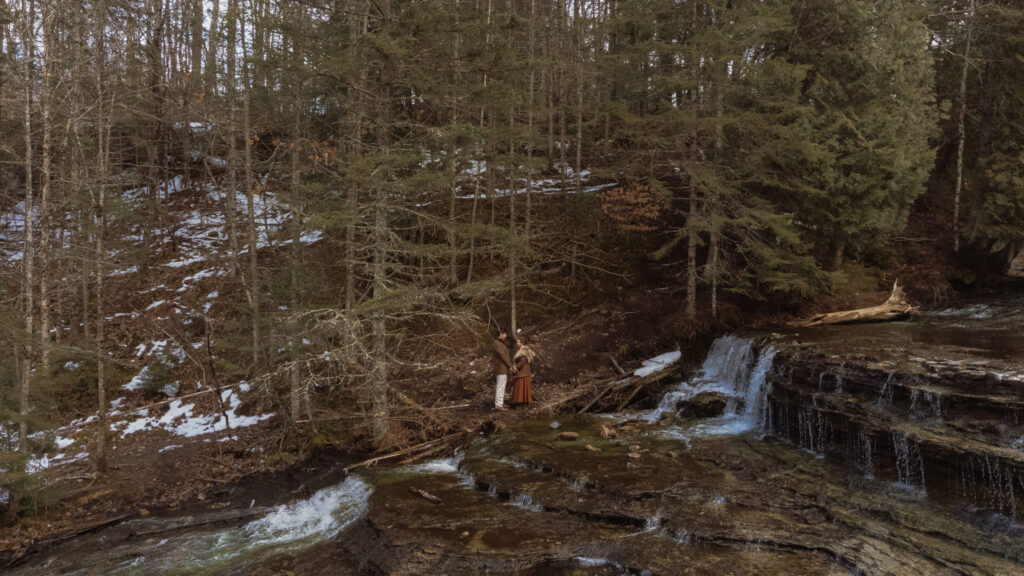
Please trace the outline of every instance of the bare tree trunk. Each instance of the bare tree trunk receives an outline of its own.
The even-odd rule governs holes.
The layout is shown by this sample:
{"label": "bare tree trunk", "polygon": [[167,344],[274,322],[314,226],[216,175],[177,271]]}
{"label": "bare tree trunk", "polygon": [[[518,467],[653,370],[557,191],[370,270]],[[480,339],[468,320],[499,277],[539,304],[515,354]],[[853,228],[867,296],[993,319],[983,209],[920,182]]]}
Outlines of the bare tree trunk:
{"label": "bare tree trunk", "polygon": [[[386,329],[387,317],[386,311],[379,308],[372,313],[371,321],[372,327],[371,405],[372,417],[372,442],[375,447],[381,446],[389,431],[389,407],[387,397],[388,386],[387,373],[387,333]],[[387,217],[388,193],[391,177],[389,173],[381,175],[375,186],[374,211],[374,223],[372,236],[373,256],[371,277],[373,299],[379,301],[386,297],[386,248],[389,234]],[[379,98],[381,125],[378,129],[378,145],[382,146],[381,155],[385,162],[389,162],[389,115],[387,85],[381,81]],[[382,21],[382,32],[386,33],[389,8],[387,0],[383,0],[380,5]]]}
{"label": "bare tree trunk", "polygon": [[162,0],[150,0],[149,15],[148,43],[146,51],[149,68],[149,89],[152,100],[152,107],[147,149],[148,188],[146,198],[146,217],[143,222],[142,261],[142,269],[148,269],[153,233],[152,229],[158,220],[157,215],[159,211],[159,189],[162,183],[162,174],[160,168],[164,162],[161,141],[163,108],[163,75],[162,70],[164,17]]}
{"label": "bare tree trunk", "polygon": [[52,26],[54,15],[50,13],[50,6],[44,4],[42,16],[43,20],[43,41],[45,57],[43,65],[43,91],[39,98],[42,109],[43,135],[42,150],[42,182],[40,204],[40,245],[39,249],[40,287],[40,365],[44,376],[48,375],[51,344],[50,329],[50,299],[49,282],[51,221],[49,200],[51,192],[52,177],[51,170],[52,156],[51,152],[52,142],[51,110],[52,106]]}
{"label": "bare tree trunk", "polygon": [[575,283],[578,258],[579,224],[579,212],[582,199],[582,152],[583,100],[582,77],[579,77],[577,87],[577,103],[578,107],[577,120],[575,176],[575,188],[576,192],[574,200],[572,236],[570,280]]}
{"label": "bare tree trunk", "polygon": [[[90,312],[91,308],[90,299],[91,286],[92,286],[91,270],[90,265],[86,264],[82,266],[81,279],[81,304],[82,308],[81,325],[83,340],[87,347],[91,338],[90,321]],[[81,244],[84,247],[89,246],[92,242],[87,229],[87,222],[92,221],[92,212],[87,213],[83,210],[78,213]],[[76,175],[81,176],[81,170],[75,170]],[[83,261],[88,260],[83,257]]]}
{"label": "bare tree trunk", "polygon": [[[220,34],[220,26],[219,21],[221,0],[214,0],[211,4],[211,21],[208,36],[208,44],[206,58],[204,90],[204,100],[209,104],[212,97],[217,92],[218,70],[218,50]],[[206,3],[202,0],[197,0],[200,4],[200,9]]]}
{"label": "bare tree trunk", "polygon": [[845,251],[846,241],[842,236],[842,232],[837,232],[836,236],[832,241],[831,247],[832,251],[832,257],[831,270],[836,271],[840,271],[842,268],[844,253]]}
{"label": "bare tree trunk", "polygon": [[[481,172],[485,163],[489,162],[491,155],[485,152],[490,152],[490,135],[487,136],[488,143],[483,157],[478,159],[476,167],[474,195],[471,216],[471,225],[475,227],[480,197],[481,182],[484,176]],[[470,259],[467,272],[467,284],[472,282],[475,259],[475,234],[470,241]],[[490,46],[490,29],[493,0],[488,0],[485,39],[485,48]],[[485,126],[485,107],[481,105],[479,124],[482,133]],[[487,69],[483,73],[483,87],[487,88],[488,78]],[[491,168],[488,164],[488,180]],[[492,209],[492,224],[494,219]]]}
{"label": "bare tree trunk", "polygon": [[510,333],[514,339],[517,333],[517,294],[516,290],[517,280],[516,272],[517,266],[517,253],[518,245],[516,203],[517,188],[516,175],[515,144],[515,117],[514,104],[511,104],[509,114],[509,154],[508,158],[509,170],[509,227],[512,245],[509,251],[508,266],[510,297]]}
{"label": "bare tree trunk", "polygon": [[188,0],[188,6],[182,5],[183,16],[188,9],[189,27],[189,48],[190,52],[188,60],[189,76],[183,100],[182,112],[185,128],[181,143],[184,162],[184,181],[188,186],[192,186],[192,163],[190,157],[193,146],[193,137],[191,126],[196,101],[202,102],[205,98],[202,93],[203,88],[202,61],[203,57],[202,53],[204,42],[203,32],[204,4],[202,0]]}
{"label": "bare tree trunk", "polygon": [[[372,323],[372,345],[371,394],[372,428],[372,439],[374,446],[380,446],[389,431],[389,410],[387,398],[386,329],[386,315],[382,310],[374,312]],[[385,244],[387,240],[387,191],[386,184],[382,182],[377,185],[375,204],[374,233],[374,252],[372,268],[373,294],[374,299],[382,299],[385,295]]]}
{"label": "bare tree trunk", "polygon": [[[509,227],[512,245],[509,251],[508,266],[510,293],[510,333],[513,339],[517,337],[517,298],[516,289],[517,279],[516,275],[517,261],[517,240],[516,196],[518,192],[516,176],[515,141],[515,101],[511,100],[509,107],[509,150],[507,164],[507,168],[509,172]],[[506,6],[508,19],[512,21],[515,15],[515,3],[509,2]],[[511,31],[509,31],[509,43],[512,44]]]}
{"label": "bare tree trunk", "polygon": [[960,106],[958,115],[957,173],[955,186],[954,201],[953,235],[954,239],[954,252],[958,253],[960,248],[959,227],[962,181],[963,183],[963,162],[965,142],[965,116],[967,103],[966,94],[967,80],[970,62],[970,52],[972,40],[975,14],[975,0],[970,0],[968,14],[966,43],[963,58],[963,63],[960,84]]}
{"label": "bare tree trunk", "polygon": [[689,213],[687,218],[688,234],[687,265],[687,289],[686,312],[688,317],[695,318],[696,314],[696,283],[697,271],[696,273],[698,235],[696,230],[697,208],[698,203],[696,198],[695,181],[691,176],[690,185]]}
{"label": "bare tree trunk", "polygon": [[230,270],[232,276],[238,274],[238,262],[239,246],[237,228],[237,178],[238,162],[237,139],[237,90],[236,63],[238,12],[238,0],[230,0],[226,16],[228,31],[228,43],[226,95],[229,106],[229,126],[228,130],[229,150],[227,162],[228,166],[228,176],[226,190],[226,217],[231,251]]}
{"label": "bare tree trunk", "polygon": [[25,179],[24,223],[25,227],[23,258],[23,276],[22,299],[26,343],[19,348],[21,355],[19,422],[19,451],[27,453],[29,449],[28,438],[28,420],[30,408],[30,395],[32,364],[32,346],[34,323],[34,231],[33,148],[31,110],[33,99],[33,61],[35,56],[34,21],[34,2],[30,0],[23,0],[22,65],[24,88],[24,129],[25,159],[24,163]]}
{"label": "bare tree trunk", "polygon": [[245,148],[245,178],[248,224],[247,230],[249,251],[250,277],[248,294],[252,315],[252,360],[254,369],[258,368],[260,361],[260,285],[258,265],[258,243],[254,199],[255,190],[253,184],[252,149],[254,137],[251,119],[251,95],[252,89],[250,67],[247,61],[247,51],[245,43],[246,33],[245,18],[240,18],[242,40],[244,104]]}
{"label": "bare tree trunk", "polygon": [[534,102],[535,69],[533,63],[535,55],[535,30],[536,0],[531,0],[530,10],[529,39],[529,59],[530,63],[528,109],[527,142],[526,156],[527,162],[526,203],[525,228],[525,241],[529,244],[531,236],[532,214],[533,170],[532,168],[533,150]]}
{"label": "bare tree trunk", "polygon": [[[471,210],[471,221],[470,219],[471,229],[475,227],[479,203],[482,177],[481,173],[482,159],[478,159],[474,177],[474,195]],[[475,260],[475,234],[470,238],[469,259],[467,270],[466,283],[472,283]],[[481,125],[482,123],[482,110],[481,112]]]}
{"label": "bare tree trunk", "polygon": [[553,88],[554,72],[552,69],[548,69],[544,76],[546,82],[545,91],[546,89],[547,112],[547,155],[548,169],[551,170],[554,158],[554,105]]}
{"label": "bare tree trunk", "polygon": [[582,198],[582,176],[583,106],[583,32],[582,13],[579,1],[574,3],[574,24],[577,29],[577,45],[576,49],[577,69],[577,104],[578,108],[576,116],[577,129],[576,140],[575,182],[576,196],[573,201],[573,216],[571,258],[570,281],[575,283],[577,269],[579,230],[579,211]]}
{"label": "bare tree trunk", "polygon": [[[345,309],[350,312],[355,308],[356,298],[356,259],[355,255],[356,225],[358,221],[358,190],[356,186],[348,186],[346,200],[347,223],[345,230],[345,257],[346,273],[345,296]],[[352,84],[355,88],[350,94],[353,101],[352,152],[353,159],[362,153],[363,125],[362,117],[364,81],[364,67],[359,65]],[[362,4],[354,0],[351,16],[353,20],[350,29],[350,42],[349,57],[352,62],[357,62],[359,57],[359,40],[366,32],[368,24],[367,19],[363,14]]]}
{"label": "bare tree trunk", "polygon": [[[458,286],[458,264],[457,241],[455,228],[456,220],[456,204],[458,189],[457,154],[458,149],[454,142],[450,146],[448,158],[451,195],[450,194],[448,241],[450,251],[449,274],[449,284],[453,287]],[[459,54],[461,42],[461,35],[456,33],[453,49],[452,60],[454,69],[453,74],[454,86],[460,86],[459,64],[460,60]],[[450,94],[451,104],[450,120],[453,126],[458,122],[458,94],[453,90]],[[455,1],[456,30],[459,30],[459,0]]]}
{"label": "bare tree trunk", "polygon": [[[302,77],[295,77],[294,82],[293,110],[294,116],[292,127],[290,167],[293,204],[291,260],[290,289],[292,316],[296,318],[292,338],[292,364],[289,372],[290,388],[290,412],[293,425],[301,418],[302,401],[305,396],[301,382],[296,350],[298,346],[298,318],[300,302],[298,270],[301,260],[301,244],[302,212],[299,165],[300,161],[298,143],[300,139],[302,123]],[[296,76],[300,75],[300,69],[302,65],[301,34],[295,34],[292,47],[293,51],[292,63]],[[304,8],[298,7],[297,21],[302,21],[304,16]],[[311,413],[310,414],[310,425],[315,427]],[[308,407],[309,400],[305,398]]]}
{"label": "bare tree trunk", "polygon": [[[713,318],[718,318],[718,297],[720,246],[722,219],[719,213],[720,207],[718,201],[709,198],[707,205],[707,216],[710,223],[708,258],[706,266],[706,277],[710,284],[711,295],[711,312]],[[716,77],[712,85],[712,93],[715,117],[717,121],[715,125],[715,160],[722,163],[722,153],[724,146],[724,127],[722,123],[724,103],[724,94],[725,84],[728,80],[728,63],[723,60],[714,64]]]}
{"label": "bare tree trunk", "polygon": [[[697,228],[698,208],[696,178],[691,174],[689,181],[689,211],[686,224],[688,233],[687,266],[687,292],[686,311],[688,318],[696,318],[697,244],[699,240]],[[693,84],[690,95],[693,115],[699,116],[698,97],[700,79],[698,65],[699,59],[699,49],[695,43],[691,41],[692,47],[692,55],[687,65],[691,67]],[[695,162],[697,158],[697,142],[698,134],[695,128],[690,145],[690,161]],[[696,1],[693,5],[693,30],[698,28],[698,6]]]}
{"label": "bare tree trunk", "polygon": [[107,182],[107,171],[109,159],[109,131],[106,125],[104,83],[106,0],[98,0],[96,7],[96,61],[95,65],[97,97],[97,111],[98,167],[96,201],[95,205],[97,226],[95,243],[96,305],[96,320],[95,341],[97,364],[98,421],[96,459],[98,471],[105,472],[107,465],[106,457],[107,407],[105,383],[105,370],[103,288],[104,271],[103,262],[105,258],[103,243],[105,228],[105,190]]}

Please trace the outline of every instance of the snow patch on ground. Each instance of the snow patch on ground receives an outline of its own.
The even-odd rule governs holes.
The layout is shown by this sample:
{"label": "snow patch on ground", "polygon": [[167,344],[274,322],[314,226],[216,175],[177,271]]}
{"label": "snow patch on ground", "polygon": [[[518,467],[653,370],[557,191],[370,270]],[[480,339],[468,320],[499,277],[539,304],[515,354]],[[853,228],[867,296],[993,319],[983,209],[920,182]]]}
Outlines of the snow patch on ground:
{"label": "snow patch on ground", "polygon": [[659,371],[678,361],[681,357],[681,351],[676,351],[667,353],[658,356],[644,361],[642,367],[635,371],[634,375],[638,377],[644,377]]}
{"label": "snow patch on ground", "polygon": [[144,366],[140,372],[136,375],[127,383],[123,387],[124,390],[134,391],[141,389],[145,378],[149,370],[149,366]]}
{"label": "snow patch on ground", "polygon": [[32,474],[40,472],[54,466],[63,465],[82,460],[88,457],[88,452],[84,451],[71,456],[67,456],[63,453],[59,453],[51,457],[46,454],[30,459],[26,465],[26,472]]}
{"label": "snow patch on ground", "polygon": [[183,267],[200,262],[204,261],[206,257],[195,255],[197,256],[186,257],[180,258],[169,262],[164,265],[172,268],[179,268]]}
{"label": "snow patch on ground", "polygon": [[[194,437],[224,431],[229,427],[222,414],[194,414],[195,405],[191,403],[184,403],[180,400],[173,400],[168,406],[168,411],[159,418],[145,416],[126,423],[122,422],[111,424],[111,430],[120,432],[122,437],[141,431],[163,429],[177,436]],[[234,390],[224,390],[220,395],[228,408],[226,412],[231,429],[247,427],[254,425],[273,416],[273,413],[250,416],[237,415],[237,410],[241,405],[241,400]],[[243,384],[238,387],[243,392],[248,391],[242,389]]]}

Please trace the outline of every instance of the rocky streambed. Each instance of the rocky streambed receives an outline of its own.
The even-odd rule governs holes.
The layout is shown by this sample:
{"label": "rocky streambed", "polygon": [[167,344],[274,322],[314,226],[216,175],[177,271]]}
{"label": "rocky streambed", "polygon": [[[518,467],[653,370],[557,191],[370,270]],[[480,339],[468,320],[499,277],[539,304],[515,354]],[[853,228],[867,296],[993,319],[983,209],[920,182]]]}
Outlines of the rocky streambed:
{"label": "rocky streambed", "polygon": [[14,574],[741,574],[1024,574],[1024,549],[1021,409],[1024,401],[1024,343],[1015,331],[1016,306],[952,310],[906,323],[814,330],[778,335],[724,336],[714,343],[700,372],[671,389],[654,411],[514,421],[474,441],[449,459],[364,471],[276,506],[215,508],[184,518],[175,514],[136,519],[66,543],[14,570]]}

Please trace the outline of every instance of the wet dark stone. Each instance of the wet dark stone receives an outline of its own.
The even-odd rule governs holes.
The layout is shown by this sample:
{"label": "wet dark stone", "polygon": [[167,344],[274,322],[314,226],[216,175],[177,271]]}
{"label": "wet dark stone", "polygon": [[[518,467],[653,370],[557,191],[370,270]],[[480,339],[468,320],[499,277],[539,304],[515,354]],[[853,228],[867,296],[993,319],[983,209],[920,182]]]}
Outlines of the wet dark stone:
{"label": "wet dark stone", "polygon": [[702,392],[687,400],[680,401],[676,407],[678,416],[684,418],[709,418],[718,417],[724,415],[727,403],[725,398],[722,394],[715,392]]}

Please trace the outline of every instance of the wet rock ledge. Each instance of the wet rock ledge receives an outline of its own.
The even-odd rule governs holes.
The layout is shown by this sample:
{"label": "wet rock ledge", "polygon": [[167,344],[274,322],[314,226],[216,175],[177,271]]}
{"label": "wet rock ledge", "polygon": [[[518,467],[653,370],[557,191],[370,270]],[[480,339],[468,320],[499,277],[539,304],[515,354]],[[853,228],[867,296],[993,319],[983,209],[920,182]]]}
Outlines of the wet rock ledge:
{"label": "wet rock ledge", "polygon": [[865,476],[890,481],[923,494],[935,502],[989,510],[1019,520],[1024,516],[1024,380],[1005,362],[969,362],[888,352],[877,356],[845,354],[814,344],[781,343],[770,378],[769,407],[764,426],[765,433],[859,470]]}
{"label": "wet rock ledge", "polygon": [[[546,421],[518,422],[493,437],[477,440],[448,471],[426,474],[411,468],[380,473],[364,520],[335,545],[343,547],[348,558],[358,559],[357,571],[370,574],[884,574],[1011,574],[1024,567],[1024,548],[1020,536],[991,530],[887,483],[865,478],[783,442],[759,439],[755,434],[709,437],[688,444],[656,424],[607,418],[587,418],[563,423],[559,431],[577,432],[578,440],[562,442]],[[440,498],[440,504],[413,495],[410,486]]]}

